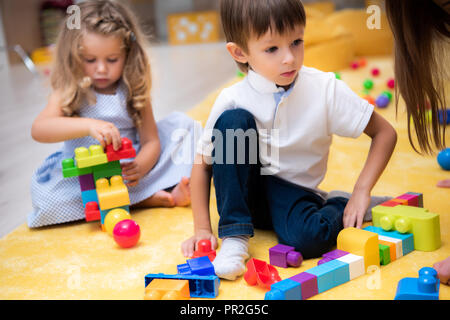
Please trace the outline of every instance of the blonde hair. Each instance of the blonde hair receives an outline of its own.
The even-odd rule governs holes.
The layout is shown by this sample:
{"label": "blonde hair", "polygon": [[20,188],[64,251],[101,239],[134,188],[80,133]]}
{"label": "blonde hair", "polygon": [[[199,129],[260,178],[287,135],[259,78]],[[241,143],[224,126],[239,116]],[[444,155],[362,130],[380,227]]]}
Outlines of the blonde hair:
{"label": "blonde hair", "polygon": [[144,48],[148,45],[143,33],[138,27],[136,18],[130,9],[114,1],[106,0],[89,0],[80,3],[80,29],[69,29],[66,24],[68,17],[64,21],[59,34],[56,47],[56,53],[51,80],[52,88],[60,92],[62,99],[62,111],[65,116],[78,116],[78,111],[84,100],[91,104],[95,103],[95,96],[91,87],[91,80],[83,74],[82,59],[80,55],[80,49],[82,37],[87,31],[107,36],[114,35],[122,38],[126,53],[126,59],[123,70],[122,79],[127,91],[126,109],[137,127],[141,124],[141,111],[150,101],[151,75],[149,61]]}

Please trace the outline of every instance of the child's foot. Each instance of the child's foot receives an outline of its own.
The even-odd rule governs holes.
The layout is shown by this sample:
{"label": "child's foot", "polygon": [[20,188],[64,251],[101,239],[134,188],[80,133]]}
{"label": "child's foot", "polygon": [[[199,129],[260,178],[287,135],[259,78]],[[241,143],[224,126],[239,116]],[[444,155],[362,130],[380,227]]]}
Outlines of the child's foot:
{"label": "child's foot", "polygon": [[178,185],[177,184],[171,192],[171,194],[174,200],[176,206],[187,206],[191,203],[190,197],[189,182],[189,178],[185,177],[183,177]]}
{"label": "child's foot", "polygon": [[146,200],[146,205],[150,207],[173,207],[175,206],[175,202],[174,198],[171,193],[162,190],[157,192],[153,195],[153,196]]}
{"label": "child's foot", "polygon": [[220,278],[230,280],[234,280],[245,272],[245,261],[249,258],[248,249],[248,244],[249,236],[234,236],[224,238],[222,242],[221,248],[213,262],[215,270],[216,275]]}

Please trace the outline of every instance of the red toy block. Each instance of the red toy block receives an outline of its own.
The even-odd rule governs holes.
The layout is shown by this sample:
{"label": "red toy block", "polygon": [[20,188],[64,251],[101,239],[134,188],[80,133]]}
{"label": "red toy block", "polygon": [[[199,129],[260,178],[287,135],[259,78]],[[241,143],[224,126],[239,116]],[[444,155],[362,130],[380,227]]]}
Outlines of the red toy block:
{"label": "red toy block", "polygon": [[136,156],[136,152],[134,148],[133,149],[132,141],[126,137],[122,137],[121,140],[121,146],[119,150],[115,151],[112,144],[106,146],[106,151],[107,157],[109,162],[114,161],[120,160],[122,159],[133,158]]}
{"label": "red toy block", "polygon": [[101,217],[98,205],[98,203],[93,201],[92,202],[88,202],[85,207],[85,213],[86,221],[95,221],[100,220]]}
{"label": "red toy block", "polygon": [[252,258],[246,263],[247,270],[245,274],[244,273],[244,278],[247,283],[252,286],[257,284],[261,287],[267,290],[270,290],[270,286],[274,283],[281,281],[281,279],[276,268],[269,264],[264,261]]}
{"label": "red toy block", "polygon": [[198,250],[194,251],[193,258],[196,258],[204,256],[208,256],[208,257],[211,262],[214,261],[214,260],[216,256],[216,251],[211,249],[211,243],[209,240],[205,239],[201,240],[200,240],[197,245],[198,246]]}
{"label": "red toy block", "polygon": [[394,207],[398,205],[400,205],[400,203],[395,201],[390,200],[388,201],[387,201],[381,204],[381,206]]}

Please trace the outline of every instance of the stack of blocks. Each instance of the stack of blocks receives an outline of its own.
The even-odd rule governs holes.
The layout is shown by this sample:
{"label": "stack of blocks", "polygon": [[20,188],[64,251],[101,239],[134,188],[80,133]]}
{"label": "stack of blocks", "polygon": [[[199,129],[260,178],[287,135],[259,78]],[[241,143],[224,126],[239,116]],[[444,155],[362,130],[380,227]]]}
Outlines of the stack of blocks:
{"label": "stack of blocks", "polygon": [[[265,300],[301,300],[309,298],[344,283],[352,280],[366,273],[371,266],[385,265],[415,250],[428,251],[437,249],[440,245],[440,235],[439,216],[418,206],[423,206],[422,194],[407,193],[376,207],[372,211],[374,226],[369,226],[363,229],[347,228],[340,232],[337,239],[337,249],[323,255],[317,266],[291,277],[272,284],[270,289],[265,296]],[[399,291],[405,292],[415,285],[410,283],[421,280],[405,280],[401,288],[399,282]],[[436,285],[433,290],[429,289],[431,297],[436,299]],[[273,247],[268,252],[273,262]],[[380,221],[389,220],[390,224],[382,222],[384,227],[380,227]],[[433,286],[428,283],[423,286],[427,288]],[[280,251],[277,244],[274,251]],[[426,277],[429,283],[432,278]],[[394,225],[397,230],[391,230]],[[421,249],[417,249],[418,244]],[[281,267],[286,267],[285,263]]]}
{"label": "stack of blocks", "polygon": [[91,145],[89,148],[81,147],[74,149],[75,157],[62,160],[62,170],[64,178],[78,177],[80,184],[82,201],[85,211],[86,221],[91,221],[100,220],[103,228],[105,217],[110,210],[120,208],[129,212],[129,206],[130,202],[128,190],[123,181],[120,160],[136,157],[136,153],[131,141],[125,137],[121,139],[121,148],[115,152],[112,145],[108,145],[105,150],[99,145]]}

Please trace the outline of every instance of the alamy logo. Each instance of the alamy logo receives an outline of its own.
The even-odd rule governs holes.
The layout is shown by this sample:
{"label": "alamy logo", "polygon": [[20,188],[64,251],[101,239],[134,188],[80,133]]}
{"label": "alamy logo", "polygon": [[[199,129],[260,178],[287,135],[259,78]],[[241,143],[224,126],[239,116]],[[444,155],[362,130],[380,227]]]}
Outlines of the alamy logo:
{"label": "alamy logo", "polygon": [[366,13],[371,15],[366,19],[366,25],[369,30],[377,29],[381,29],[381,10],[379,6],[377,5],[371,5],[367,7],[366,12]]}
{"label": "alamy logo", "polygon": [[67,8],[66,13],[70,15],[67,19],[66,26],[69,30],[78,29],[82,28],[81,27],[81,20],[80,7],[77,5],[72,5]]}

